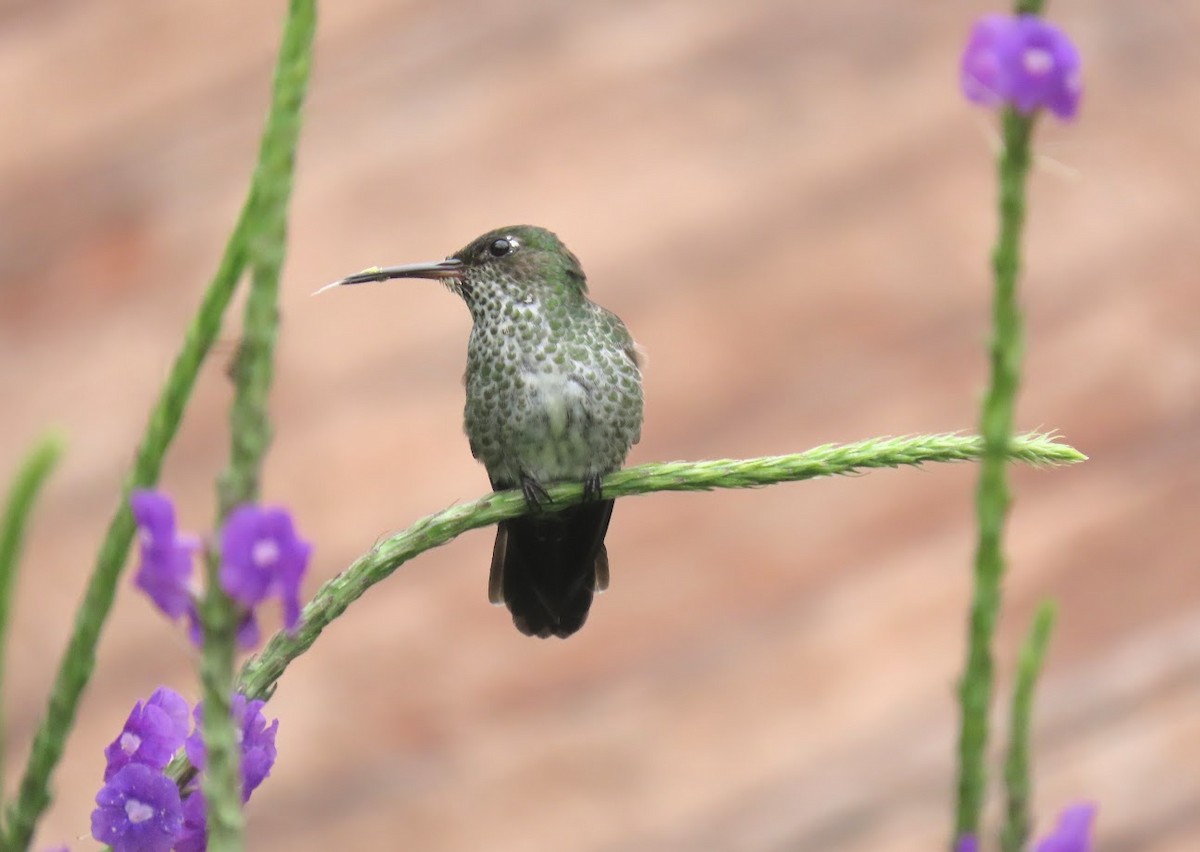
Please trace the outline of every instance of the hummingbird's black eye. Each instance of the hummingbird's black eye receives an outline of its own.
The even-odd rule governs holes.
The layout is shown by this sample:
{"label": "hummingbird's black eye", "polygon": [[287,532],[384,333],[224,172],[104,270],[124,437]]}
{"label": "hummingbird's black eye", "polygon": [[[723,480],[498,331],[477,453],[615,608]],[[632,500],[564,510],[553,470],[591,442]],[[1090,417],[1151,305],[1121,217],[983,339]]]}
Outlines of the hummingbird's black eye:
{"label": "hummingbird's black eye", "polygon": [[511,253],[516,247],[515,241],[506,237],[497,239],[491,243],[488,249],[491,256],[497,258],[505,256]]}

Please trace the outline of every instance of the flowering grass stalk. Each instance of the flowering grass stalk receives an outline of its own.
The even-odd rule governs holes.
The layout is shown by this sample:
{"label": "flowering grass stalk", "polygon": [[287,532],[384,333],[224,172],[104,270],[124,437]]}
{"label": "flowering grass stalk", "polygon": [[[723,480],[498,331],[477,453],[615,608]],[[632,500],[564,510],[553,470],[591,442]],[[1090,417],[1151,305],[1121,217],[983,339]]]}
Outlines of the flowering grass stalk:
{"label": "flowering grass stalk", "polygon": [[[259,163],[251,190],[251,214],[246,231],[247,258],[251,269],[251,283],[245,310],[241,341],[230,372],[236,387],[230,415],[231,460],[218,482],[218,524],[224,523],[239,506],[258,501],[262,464],[271,438],[268,405],[278,327],[279,280],[286,250],[287,212],[293,181],[294,164],[311,61],[311,47],[316,25],[315,0],[291,0],[275,75],[272,106],[261,144]],[[208,848],[214,852],[242,849],[242,786],[238,744],[232,713],[235,653],[242,612],[218,582],[222,555],[216,547],[209,549],[207,595],[200,608],[204,645],[200,668],[206,711],[202,720],[207,762],[203,785],[207,811]]]}
{"label": "flowering grass stalk", "polygon": [[[605,496],[617,498],[663,491],[704,491],[719,488],[750,488],[827,476],[854,474],[865,470],[977,459],[984,449],[979,437],[955,435],[925,435],[899,438],[875,439],[844,445],[826,445],[798,454],[737,460],[657,463],[630,468],[608,475],[601,483]],[[325,628],[371,587],[419,554],[444,544],[465,532],[523,514],[529,510],[519,490],[496,492],[423,518],[404,531],[381,542],[324,585],[303,611],[298,629],[292,634],[282,631],[272,636],[261,653],[244,664],[237,689],[251,698],[268,698],[288,664],[307,650]],[[1007,459],[1040,466],[1074,463],[1086,459],[1080,452],[1039,433],[1016,437],[1007,448]],[[584,490],[578,483],[548,486],[548,496],[558,508],[581,502]],[[179,761],[171,769],[174,778],[182,778],[188,767]]]}
{"label": "flowering grass stalk", "polygon": [[1038,609],[1029,633],[1021,649],[1010,714],[1009,746],[1004,769],[1006,789],[1006,820],[1001,835],[1002,852],[1023,852],[1032,833],[1031,796],[1032,785],[1030,776],[1032,712],[1036,681],[1041,671],[1055,619],[1055,606],[1045,601]]}

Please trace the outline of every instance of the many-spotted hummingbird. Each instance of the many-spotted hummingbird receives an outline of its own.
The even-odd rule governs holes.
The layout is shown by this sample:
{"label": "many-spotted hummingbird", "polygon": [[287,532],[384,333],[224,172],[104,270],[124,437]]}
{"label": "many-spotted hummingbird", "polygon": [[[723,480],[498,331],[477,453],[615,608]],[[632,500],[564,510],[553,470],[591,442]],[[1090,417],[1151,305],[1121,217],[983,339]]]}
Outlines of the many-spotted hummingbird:
{"label": "many-spotted hummingbird", "polygon": [[[327,286],[332,287],[401,278],[438,279],[465,301],[473,318],[464,381],[466,389],[465,430],[473,456],[485,465],[493,490],[520,488],[532,513],[499,523],[491,564],[488,595],[493,604],[505,603],[522,634],[567,637],[584,625],[594,593],[608,587],[609,567],[604,541],[614,502],[601,494],[601,477],[618,469],[640,436],[643,408],[639,352],[618,316],[590,301],[581,264],[553,233],[531,225],[491,230],[443,261],[365,270]],[[585,491],[584,503],[554,511],[544,488],[548,484],[581,481]]]}

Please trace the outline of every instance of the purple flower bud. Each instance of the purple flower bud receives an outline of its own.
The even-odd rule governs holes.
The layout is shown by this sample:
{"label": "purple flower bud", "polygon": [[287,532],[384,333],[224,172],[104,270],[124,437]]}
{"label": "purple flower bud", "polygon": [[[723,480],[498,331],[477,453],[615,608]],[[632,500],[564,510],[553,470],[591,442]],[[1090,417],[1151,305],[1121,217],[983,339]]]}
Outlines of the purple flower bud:
{"label": "purple flower bud", "polygon": [[1035,852],[1091,852],[1092,846],[1090,835],[1092,822],[1096,814],[1097,806],[1092,803],[1084,803],[1070,806],[1062,812],[1054,830],[1038,842]]}
{"label": "purple flower bud", "polygon": [[[232,701],[232,715],[240,746],[243,781],[243,802],[248,801],[251,794],[269,775],[277,756],[275,740],[279,722],[275,719],[268,728],[263,711],[266,702],[260,700],[248,701],[244,695],[235,694]],[[198,704],[194,712],[196,727],[185,743],[186,754],[194,766],[201,769],[205,766],[206,750],[202,737],[203,719],[203,706]]]}
{"label": "purple flower bud", "polygon": [[181,696],[168,688],[161,687],[143,704],[140,700],[133,708],[120,734],[105,750],[107,762],[104,778],[106,782],[128,764],[137,763],[158,770],[164,769],[184,742],[188,732],[189,703]]}
{"label": "purple flower bud", "polygon": [[285,627],[294,632],[300,617],[300,587],[311,552],[311,545],[297,537],[291,515],[283,508],[269,508],[247,505],[238,508],[229,516],[222,533],[222,563],[218,574],[222,589],[245,607],[252,608],[274,593],[280,597],[283,605]]}
{"label": "purple flower bud", "polygon": [[182,806],[177,785],[160,771],[138,763],[130,763],[115,773],[96,795],[97,808],[91,814],[92,837],[98,841],[112,846],[115,852],[169,852],[182,825]]}
{"label": "purple flower bud", "polygon": [[1046,107],[1060,118],[1069,119],[1075,117],[1082,93],[1081,58],[1075,46],[1062,30],[1036,16],[1026,15],[1015,17],[988,14],[975,24],[961,61],[960,80],[964,95],[973,102],[987,106],[1008,103],[1025,115]]}
{"label": "purple flower bud", "polygon": [[174,507],[169,498],[160,492],[149,490],[135,490],[130,496],[131,510],[138,529],[141,559],[135,582],[165,614],[175,619],[185,614],[193,601],[190,586],[193,555],[199,544],[195,538],[181,535],[177,532]]}
{"label": "purple flower bud", "polygon": [[974,835],[968,834],[960,837],[957,841],[954,848],[955,852],[979,852],[980,847],[978,838]]}

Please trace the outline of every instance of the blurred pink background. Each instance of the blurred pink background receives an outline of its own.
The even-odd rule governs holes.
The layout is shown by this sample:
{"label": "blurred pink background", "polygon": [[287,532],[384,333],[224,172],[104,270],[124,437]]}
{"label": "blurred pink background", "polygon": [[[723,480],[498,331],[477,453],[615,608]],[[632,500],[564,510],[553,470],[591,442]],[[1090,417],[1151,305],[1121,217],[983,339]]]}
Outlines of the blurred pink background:
{"label": "blurred pink background", "polygon": [[[310,592],[381,537],[488,487],[461,433],[466,308],[431,282],[400,282],[309,298],[316,286],[369,265],[439,259],[491,227],[528,221],[555,229],[583,261],[596,300],[620,314],[649,353],[645,434],[630,461],[772,454],[877,435],[973,429],[984,375],[995,122],[956,93],[956,60],[970,22],[991,4],[516,1],[507,4],[352,1],[324,4],[294,198],[266,497],[291,506],[316,548]],[[281,719],[278,765],[249,808],[249,849],[596,850],[924,850],[946,848],[956,732],[951,693],[962,661],[975,469],[965,464],[709,495],[653,495],[620,502],[609,535],[613,586],[570,642],[528,640],[485,598],[491,531],[475,532],[411,563],[352,607],[286,675],[268,713]],[[1037,710],[1036,808],[1043,828],[1072,800],[1099,800],[1102,850],[1200,849],[1200,367],[1196,238],[1200,5],[1103,2],[1050,5],[1085,54],[1087,95],[1078,123],[1040,125],[1022,298],[1029,316],[1020,426],[1055,428],[1092,458],[1074,469],[1017,472],[998,686],[1008,695],[1015,648],[1039,599],[1057,598],[1062,612]],[[0,372],[0,477],[48,424],[65,428],[71,449],[38,510],[19,583],[6,696],[11,791],[136,439],[239,208],[255,156],[285,3],[7,0],[0,12]],[[164,682],[195,698],[192,649],[124,582],[38,844],[84,847],[106,745],[134,702]],[[163,478],[191,529],[211,524],[214,476],[227,457],[225,366],[235,339],[232,313],[223,348],[207,368]]]}

